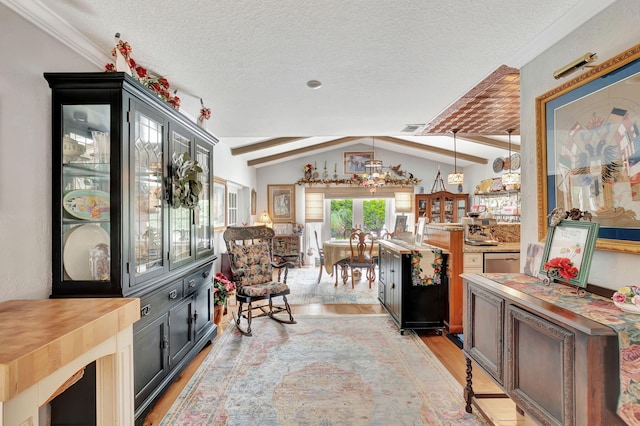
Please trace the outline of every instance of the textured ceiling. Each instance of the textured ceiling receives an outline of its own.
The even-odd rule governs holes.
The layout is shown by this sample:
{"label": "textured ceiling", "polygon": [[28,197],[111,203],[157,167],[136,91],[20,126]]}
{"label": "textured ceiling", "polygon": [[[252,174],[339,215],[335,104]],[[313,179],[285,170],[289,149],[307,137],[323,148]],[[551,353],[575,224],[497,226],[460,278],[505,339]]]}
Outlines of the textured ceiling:
{"label": "textured ceiling", "polygon": [[[287,151],[302,156],[329,140],[341,138],[349,144],[359,143],[357,138],[344,138],[359,135],[394,136],[427,146],[451,148],[451,137],[401,133],[407,123],[428,123],[503,64],[517,69],[614,1],[610,0],[462,0],[454,1],[410,0],[286,0],[275,1],[225,0],[206,1],[142,0],[131,1],[115,0],[0,0],[6,5],[91,60],[99,68],[109,61],[116,31],[132,46],[134,60],[168,79],[183,100],[183,109],[197,115],[201,97],[214,113],[207,126],[227,147],[236,148],[275,138],[289,138],[287,144],[242,154],[248,161]],[[457,149],[491,159],[504,150],[481,144],[460,142]],[[451,155],[414,151],[416,156],[452,163]],[[322,81],[322,88],[312,90],[305,84],[312,79]],[[398,149],[392,144],[382,141],[380,149]]]}

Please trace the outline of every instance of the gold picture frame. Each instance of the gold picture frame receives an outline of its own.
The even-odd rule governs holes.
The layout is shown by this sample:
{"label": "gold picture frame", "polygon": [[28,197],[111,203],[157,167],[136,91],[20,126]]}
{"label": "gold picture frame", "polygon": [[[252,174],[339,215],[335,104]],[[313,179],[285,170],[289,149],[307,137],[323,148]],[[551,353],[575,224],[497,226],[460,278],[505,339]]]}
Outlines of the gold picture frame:
{"label": "gold picture frame", "polygon": [[538,238],[543,241],[548,232],[548,217],[556,207],[565,212],[575,208],[588,212],[600,224],[595,249],[640,254],[640,136],[637,131],[640,126],[640,43],[569,81],[536,98],[536,140],[538,200]]}
{"label": "gold picture frame", "polygon": [[295,184],[289,185],[267,185],[268,197],[268,213],[273,223],[295,223],[295,211],[296,207],[295,200]]}
{"label": "gold picture frame", "polygon": [[344,175],[357,174],[361,174],[366,172],[364,165],[366,161],[374,160],[374,151],[367,151],[365,152],[343,152],[344,166]]}

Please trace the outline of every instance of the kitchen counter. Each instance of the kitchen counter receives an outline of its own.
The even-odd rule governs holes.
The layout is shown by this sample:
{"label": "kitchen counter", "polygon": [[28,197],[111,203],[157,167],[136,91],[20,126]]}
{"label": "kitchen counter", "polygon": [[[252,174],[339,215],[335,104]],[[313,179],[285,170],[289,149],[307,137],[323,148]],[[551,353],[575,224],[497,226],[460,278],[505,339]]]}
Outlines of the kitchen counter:
{"label": "kitchen counter", "polygon": [[0,333],[3,337],[3,343],[0,348],[0,425],[38,424],[39,407],[47,403],[49,399],[66,389],[65,381],[69,384],[82,375],[82,369],[91,362],[96,361],[96,380],[100,385],[96,395],[99,406],[97,424],[111,424],[130,425],[134,422],[133,395],[133,323],[140,318],[140,299],[128,298],[101,298],[91,299],[12,300],[0,303]]}
{"label": "kitchen counter", "polygon": [[415,243],[410,243],[406,241],[402,240],[394,239],[389,240],[379,240],[380,244],[387,246],[391,249],[401,254],[406,254],[411,252],[415,250],[422,251],[429,251],[435,249],[441,250],[444,254],[448,254],[448,251],[445,249],[424,243],[420,246],[415,245]]}
{"label": "kitchen counter", "polygon": [[514,243],[500,243],[495,246],[481,246],[475,245],[463,244],[463,253],[474,253],[497,252],[520,252],[521,249],[519,241]]}

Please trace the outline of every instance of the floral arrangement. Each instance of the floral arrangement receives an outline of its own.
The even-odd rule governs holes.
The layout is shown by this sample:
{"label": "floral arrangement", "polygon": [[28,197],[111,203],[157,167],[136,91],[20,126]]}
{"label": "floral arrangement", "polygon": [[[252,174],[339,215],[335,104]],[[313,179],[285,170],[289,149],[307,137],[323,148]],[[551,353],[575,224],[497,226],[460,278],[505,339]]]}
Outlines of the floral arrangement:
{"label": "floral arrangement", "polygon": [[424,255],[418,250],[413,250],[412,253],[411,264],[412,268],[411,272],[413,286],[422,286],[437,285],[442,283],[443,265],[444,259],[442,253],[437,251],[433,251],[434,258],[431,264],[433,271],[433,275],[423,275],[420,265],[420,260]]}
{"label": "floral arrangement", "polygon": [[214,301],[214,305],[219,306],[225,306],[229,297],[230,293],[236,289],[236,286],[234,282],[229,280],[226,276],[221,273],[216,273],[213,282],[214,286],[213,291]]}
{"label": "floral arrangement", "polygon": [[200,113],[199,118],[198,116],[198,121],[202,122],[205,120],[209,120],[211,117],[211,109],[207,107],[206,108],[202,99],[200,99],[201,106]]}
{"label": "floral arrangement", "polygon": [[[137,63],[131,56],[132,48],[129,43],[124,41],[119,38],[119,34],[116,34],[117,43],[111,53],[115,59],[119,52],[126,60],[130,68],[141,83],[155,93],[175,109],[179,109],[181,101],[179,97],[175,95],[175,90],[173,93],[169,90],[170,84],[166,78],[161,76],[152,76],[147,69]],[[113,63],[105,64],[105,72],[114,72],[118,71]]]}
{"label": "floral arrangement", "polygon": [[615,303],[622,304],[630,304],[640,308],[640,287],[634,285],[619,288],[613,295],[612,299]]}
{"label": "floral arrangement", "polygon": [[304,225],[301,223],[296,223],[293,227],[293,232],[297,234],[302,234],[302,233],[304,229]]}
{"label": "floral arrangement", "polygon": [[313,169],[313,165],[309,163],[307,164],[305,164],[302,168],[305,173],[310,173]]}
{"label": "floral arrangement", "polygon": [[544,263],[544,269],[546,270],[549,277],[554,277],[556,278],[561,277],[566,280],[569,280],[578,277],[578,268],[576,268],[570,258],[566,257],[556,257]]}

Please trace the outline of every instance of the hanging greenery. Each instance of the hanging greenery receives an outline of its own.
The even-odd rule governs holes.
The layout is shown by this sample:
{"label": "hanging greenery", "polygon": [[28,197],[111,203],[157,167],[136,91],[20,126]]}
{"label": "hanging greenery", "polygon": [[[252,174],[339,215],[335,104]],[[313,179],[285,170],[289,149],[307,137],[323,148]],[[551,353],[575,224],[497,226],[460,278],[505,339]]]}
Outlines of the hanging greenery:
{"label": "hanging greenery", "polygon": [[171,184],[167,186],[172,189],[169,198],[170,205],[174,208],[185,207],[191,209],[197,207],[199,199],[199,195],[202,189],[202,183],[197,175],[203,171],[196,160],[192,160],[188,152],[181,154],[174,154],[172,159],[171,172]]}

